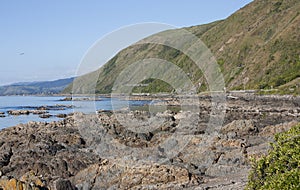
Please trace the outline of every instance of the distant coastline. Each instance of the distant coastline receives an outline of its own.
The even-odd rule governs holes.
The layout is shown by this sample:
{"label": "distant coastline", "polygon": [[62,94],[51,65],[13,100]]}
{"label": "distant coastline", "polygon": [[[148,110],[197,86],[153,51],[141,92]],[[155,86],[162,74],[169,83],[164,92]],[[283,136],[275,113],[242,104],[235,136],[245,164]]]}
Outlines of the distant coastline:
{"label": "distant coastline", "polygon": [[16,95],[20,96],[27,95],[43,95],[48,96],[61,93],[69,84],[73,82],[74,78],[75,77],[71,77],[71,78],[60,79],[51,81],[47,81],[29,82],[22,82],[16,83],[9,85],[0,86],[0,96],[11,95]]}

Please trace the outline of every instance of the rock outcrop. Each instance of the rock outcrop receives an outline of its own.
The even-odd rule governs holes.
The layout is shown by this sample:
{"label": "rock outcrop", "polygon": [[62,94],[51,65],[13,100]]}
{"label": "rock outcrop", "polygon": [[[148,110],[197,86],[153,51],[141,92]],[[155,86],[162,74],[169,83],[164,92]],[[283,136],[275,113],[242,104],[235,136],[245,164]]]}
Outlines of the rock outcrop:
{"label": "rock outcrop", "polygon": [[0,117],[5,117],[5,113],[4,112],[0,112]]}
{"label": "rock outcrop", "polygon": [[[7,113],[9,115],[16,116],[33,114],[35,115],[39,115],[40,118],[46,119],[54,116],[50,114],[49,115],[49,110],[64,110],[69,109],[74,107],[71,105],[66,105],[58,104],[56,105],[51,105],[34,107],[28,106],[24,107],[24,109],[16,110],[8,110]],[[67,116],[67,114],[57,114],[56,117],[61,118],[66,118]],[[5,117],[5,113],[4,112],[0,112],[0,117]]]}
{"label": "rock outcrop", "polygon": [[[0,130],[0,189],[8,190],[15,189],[29,190],[34,189],[78,190],[93,189],[195,189],[242,189],[247,182],[248,173],[251,167],[250,158],[258,158],[266,153],[275,133],[287,130],[300,121],[299,97],[276,97],[242,96],[234,95],[234,98],[227,99],[227,104],[223,107],[225,111],[224,119],[221,125],[217,122],[220,117],[211,112],[211,103],[209,97],[199,97],[199,113],[184,111],[177,112],[168,110],[161,112],[135,111],[122,110],[117,112],[105,111],[100,111],[96,114],[90,115],[79,113],[66,116],[65,120],[48,123],[44,122],[31,122]],[[177,99],[169,100],[169,104],[178,104]],[[215,119],[210,122],[211,117]]]}

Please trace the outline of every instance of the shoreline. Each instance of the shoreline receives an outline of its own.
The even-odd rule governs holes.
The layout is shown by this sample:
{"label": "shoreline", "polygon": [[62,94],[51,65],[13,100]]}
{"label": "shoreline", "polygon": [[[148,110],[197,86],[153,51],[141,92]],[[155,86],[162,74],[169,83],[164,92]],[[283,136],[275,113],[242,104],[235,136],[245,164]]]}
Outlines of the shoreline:
{"label": "shoreline", "polygon": [[[197,94],[194,95],[199,96],[204,96],[212,94],[245,94],[259,96],[273,96],[271,95],[280,96],[300,96],[300,94],[289,93],[283,94],[278,94],[274,93],[270,94],[260,94],[260,92],[271,92],[272,90],[272,89],[268,90],[256,89],[247,89],[245,90],[238,90],[218,91],[209,91],[201,92]],[[104,94],[72,94],[68,93],[68,94],[63,93],[59,93],[57,94],[33,94],[13,95],[1,95],[2,97],[9,96],[28,96],[47,97],[60,97],[60,96],[64,97],[68,97],[72,96],[79,97],[89,96],[96,97],[111,97],[112,93]],[[150,97],[171,97],[176,96],[176,94],[160,93],[155,94],[143,93],[133,93],[129,95],[131,96]],[[276,90],[273,90],[274,91],[276,92]]]}
{"label": "shoreline", "polygon": [[[130,109],[137,110],[142,110],[146,111],[149,110],[150,106],[163,106],[168,105],[168,108],[174,110],[181,110],[181,100],[190,100],[197,106],[201,109],[201,107],[208,107],[214,100],[217,103],[221,103],[230,107],[230,104],[242,104],[250,102],[254,102],[262,104],[273,104],[273,108],[275,106],[280,107],[288,102],[294,104],[291,106],[295,106],[297,111],[297,106],[300,107],[300,96],[284,95],[261,95],[238,93],[228,93],[226,94],[222,94],[219,98],[218,93],[213,100],[213,95],[199,95],[193,96],[189,95],[185,96],[174,96],[164,95],[142,96],[138,95],[130,96],[115,96],[112,98],[119,98],[120,100],[131,101],[152,101],[144,105],[131,106]],[[89,99],[85,96],[78,96],[78,98],[72,100],[72,99],[63,98],[65,96],[56,96],[62,99],[56,100],[62,103],[51,105],[46,105],[31,107],[30,108],[27,106],[21,109],[11,109],[5,112],[0,113],[0,117],[4,118],[4,117],[12,115],[15,116],[22,115],[26,115],[33,114],[38,115],[42,118],[56,117],[56,115],[49,115],[49,110],[64,110],[74,108],[74,105],[64,104],[65,100],[67,102],[77,101],[75,102],[96,101],[102,101],[101,97],[97,96],[95,100],[93,99]],[[65,118],[69,114],[65,114],[59,113],[57,119]],[[96,111],[110,111],[112,110],[100,109]]]}
{"label": "shoreline", "polygon": [[[246,96],[231,96],[227,101],[224,118],[221,124],[209,122],[211,118],[222,119],[220,114],[212,112],[210,98],[203,96],[200,100],[200,113],[164,110],[151,113],[145,110],[100,111],[96,114],[73,113],[61,121],[47,122],[29,122],[0,130],[0,154],[4,156],[0,160],[0,184],[8,184],[13,179],[25,184],[36,183],[42,181],[45,187],[52,188],[59,183],[79,188],[87,185],[92,186],[96,189],[113,187],[116,185],[120,188],[136,188],[140,187],[173,188],[185,187],[192,188],[216,188],[240,189],[246,185],[248,173],[251,167],[250,158],[256,158],[267,153],[269,147],[268,143],[273,141],[274,133],[287,130],[292,126],[300,122],[299,97],[285,97],[272,96],[268,97]],[[172,136],[177,138],[165,144]],[[91,180],[88,174],[93,174],[95,180]],[[140,177],[149,181],[141,183]],[[158,127],[153,121],[162,122]],[[184,141],[186,135],[190,135],[190,139]],[[146,127],[148,119],[150,128]],[[212,129],[210,125],[218,125]],[[171,104],[176,101],[166,101]],[[153,179],[153,175],[159,177]]]}

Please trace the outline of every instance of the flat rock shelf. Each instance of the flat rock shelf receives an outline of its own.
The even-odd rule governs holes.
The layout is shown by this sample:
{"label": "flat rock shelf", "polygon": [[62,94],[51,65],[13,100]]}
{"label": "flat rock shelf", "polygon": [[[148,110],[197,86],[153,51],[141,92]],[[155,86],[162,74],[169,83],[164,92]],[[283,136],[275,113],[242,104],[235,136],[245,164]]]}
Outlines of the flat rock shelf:
{"label": "flat rock shelf", "polygon": [[[59,190],[74,189],[90,189],[94,190],[105,189],[221,189],[241,189],[245,187],[249,171],[251,169],[250,158],[257,158],[266,154],[275,134],[289,129],[300,121],[300,97],[285,96],[231,95],[227,96],[224,119],[218,131],[212,133],[208,128],[209,119],[212,115],[210,97],[199,97],[199,107],[200,113],[193,113],[177,109],[152,113],[146,110],[106,111],[100,111],[96,114],[75,113],[71,115],[66,115],[63,120],[52,122],[31,122],[0,130],[0,189],[20,189],[24,190],[35,189],[54,189]],[[170,136],[174,136],[180,127],[180,135],[190,135],[189,140],[183,148],[170,156],[168,146],[163,144]],[[139,127],[145,121],[155,116],[162,121],[160,125],[148,131],[134,130],[130,127]],[[174,98],[167,100],[168,106],[179,106],[178,99]],[[195,117],[199,121],[193,124],[191,132],[191,125],[185,125],[184,120],[194,121]],[[123,125],[123,121],[135,121],[134,125],[127,127]],[[180,146],[181,142],[175,141],[173,147]],[[158,152],[146,151],[152,148]],[[164,158],[162,162],[152,161]],[[108,147],[101,147],[105,143]],[[111,138],[103,138],[107,136]]]}

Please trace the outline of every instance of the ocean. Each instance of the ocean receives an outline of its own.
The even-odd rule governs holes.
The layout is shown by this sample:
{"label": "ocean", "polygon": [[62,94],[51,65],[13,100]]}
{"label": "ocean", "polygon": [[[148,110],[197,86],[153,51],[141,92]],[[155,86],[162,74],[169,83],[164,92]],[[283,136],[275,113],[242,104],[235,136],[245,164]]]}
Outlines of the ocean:
{"label": "ocean", "polygon": [[[100,97],[95,101],[86,100],[82,97],[78,97],[79,101],[60,101],[66,97],[54,96],[0,96],[0,112],[4,112],[5,117],[0,117],[0,130],[7,127],[14,126],[21,123],[26,123],[30,121],[48,122],[62,120],[54,115],[61,114],[68,114],[73,112],[94,113],[98,110],[116,110],[124,108],[128,106],[141,106],[149,103],[149,101],[134,100],[128,101],[118,99],[114,98]],[[14,116],[7,113],[10,110],[35,110],[39,107],[46,106],[54,108],[58,105],[62,106],[66,109],[53,109],[47,110],[52,117],[46,118],[40,118],[39,115],[32,114],[26,115],[22,115]]]}

